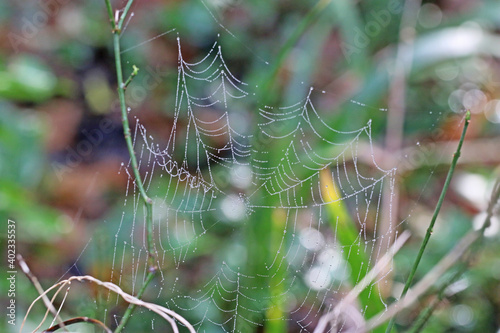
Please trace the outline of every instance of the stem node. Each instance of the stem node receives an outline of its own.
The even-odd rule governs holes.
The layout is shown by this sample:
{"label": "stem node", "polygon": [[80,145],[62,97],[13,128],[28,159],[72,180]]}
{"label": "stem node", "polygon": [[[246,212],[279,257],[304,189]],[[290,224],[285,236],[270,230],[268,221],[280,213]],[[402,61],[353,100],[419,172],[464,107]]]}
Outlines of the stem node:
{"label": "stem node", "polygon": [[132,81],[133,79],[137,74],[139,70],[139,68],[137,66],[133,65],[133,71],[125,82],[124,84],[123,82],[122,88],[125,90]]}

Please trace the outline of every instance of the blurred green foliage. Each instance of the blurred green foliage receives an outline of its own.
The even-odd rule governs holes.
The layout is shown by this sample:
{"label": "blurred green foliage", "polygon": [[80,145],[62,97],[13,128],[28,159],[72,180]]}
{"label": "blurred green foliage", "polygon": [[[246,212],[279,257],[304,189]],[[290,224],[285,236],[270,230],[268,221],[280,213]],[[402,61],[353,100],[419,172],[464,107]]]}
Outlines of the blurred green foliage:
{"label": "blurred green foliage", "polygon": [[[106,173],[99,159],[86,158],[62,181],[56,180],[50,167],[66,147],[75,147],[82,139],[81,130],[100,117],[114,118],[109,92],[114,92],[114,72],[111,51],[111,36],[103,2],[96,0],[62,5],[27,43],[18,44],[18,53],[4,37],[0,45],[0,217],[3,222],[10,218],[18,222],[18,249],[29,256],[29,261],[46,288],[66,273],[91,273],[104,280],[109,278],[113,258],[121,258],[122,244],[130,239],[128,234],[114,237],[118,225],[130,226],[143,213],[121,203],[125,185],[114,187],[107,182],[102,192],[96,193],[69,182],[68,178],[81,178],[88,185],[85,173]],[[388,112],[378,110],[387,107],[394,64],[400,40],[399,31],[403,1],[394,2],[400,9],[381,24],[375,15],[387,9],[390,1],[320,1],[321,11],[310,13],[318,1],[139,1],[122,40],[124,68],[127,74],[134,63],[142,69],[127,93],[134,111],[142,116],[152,135],[160,137],[174,110],[177,65],[175,37],[180,34],[186,54],[199,60],[217,39],[224,48],[227,64],[246,82],[272,88],[269,99],[277,103],[290,104],[306,94],[310,85],[327,92],[328,100],[319,111],[326,122],[346,131],[361,128],[371,118],[373,143],[383,150]],[[498,109],[500,70],[497,59],[500,55],[500,6],[496,0],[484,1],[423,1],[426,11],[418,16],[411,60],[404,62],[408,71],[402,148],[410,155],[399,157],[405,167],[395,184],[401,191],[398,220],[415,233],[415,240],[406,245],[395,258],[393,273],[394,287],[404,282],[419,246],[418,239],[438,196],[446,170],[443,160],[434,160],[435,154],[418,151],[417,143],[438,145],[456,137],[458,120],[453,116],[466,107],[473,108],[474,116],[469,141],[498,140],[500,116]],[[276,253],[276,239],[280,239],[283,226],[272,223],[274,212],[251,216],[254,220],[240,228],[213,214],[204,221],[214,228],[196,242],[196,252],[185,251],[186,271],[175,270],[175,251],[168,254],[162,277],[164,286],[176,285],[177,291],[188,295],[203,286],[224,261],[244,267],[244,249],[263,254],[248,266],[248,274],[256,276],[262,272],[250,271]],[[458,282],[465,286],[441,305],[425,332],[492,332],[499,329],[497,314],[500,304],[498,234],[485,242],[485,250],[472,268]],[[421,279],[471,227],[471,220],[482,209],[463,198],[455,189],[449,196],[417,276]],[[24,21],[40,11],[40,3],[0,3],[0,25],[3,30],[21,35]],[[64,126],[54,127],[42,109],[56,110],[62,100],[83,111],[67,137],[58,137],[60,145],[43,144],[53,132],[64,132]],[[65,310],[70,315],[101,316],[105,308],[109,316],[122,314],[123,304],[111,309],[108,295],[92,290],[98,301],[96,308],[91,301],[69,303]],[[500,155],[497,151],[478,152],[460,166],[462,173],[475,173],[491,182]],[[133,89],[148,79],[152,72],[160,75],[159,83],[142,98],[133,95]],[[145,320],[132,320],[128,329],[135,332],[150,329],[152,315],[144,311],[139,314]],[[18,273],[19,289],[31,290],[20,306],[21,314],[36,294],[28,281]],[[398,317],[398,331],[406,329],[421,306]],[[123,288],[131,290],[137,281],[128,275],[134,268],[124,267]],[[277,270],[271,285],[276,287],[271,292],[280,295],[279,280],[288,278],[284,270]],[[200,308],[183,314],[194,323],[207,316]],[[83,208],[105,202],[102,214],[97,219]],[[228,318],[213,305],[204,309],[220,323]],[[379,22],[379,32],[363,41],[363,32],[373,22]],[[151,197],[161,193],[157,188],[166,188],[166,179],[155,179],[151,188]],[[182,248],[190,239],[179,234],[170,239],[170,245]],[[268,332],[286,331],[283,322],[269,322]],[[352,213],[352,207],[330,207],[333,215]],[[160,282],[155,281],[144,298],[155,299]],[[294,293],[303,297],[308,288],[302,280]],[[331,146],[317,141],[317,152],[330,152]],[[139,46],[143,42],[174,28],[173,32]],[[57,188],[73,188],[76,194],[58,193]],[[283,147],[278,144],[273,151],[278,162]],[[352,231],[347,228],[342,235],[352,244]],[[442,146],[428,148],[443,155]],[[286,311],[286,304],[277,304],[276,309]],[[118,138],[110,137],[118,144],[112,149],[120,151]],[[72,233],[85,240],[75,243]],[[249,109],[263,102],[260,96]],[[345,53],[350,45],[355,52]],[[91,155],[99,155],[99,146]],[[119,163],[110,167],[119,170]],[[351,267],[361,265],[351,261]]]}

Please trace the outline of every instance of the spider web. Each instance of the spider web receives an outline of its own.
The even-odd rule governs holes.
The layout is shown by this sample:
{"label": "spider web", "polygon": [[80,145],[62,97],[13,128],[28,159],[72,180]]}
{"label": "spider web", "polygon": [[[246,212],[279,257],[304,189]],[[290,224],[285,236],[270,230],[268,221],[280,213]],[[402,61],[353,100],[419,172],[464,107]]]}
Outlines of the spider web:
{"label": "spider web", "polygon": [[[223,46],[216,40],[204,58],[190,63],[183,56],[182,42],[178,36],[178,68],[172,127],[165,129],[164,140],[149,135],[146,127],[137,119],[134,136],[134,145],[141,170],[146,170],[143,180],[153,201],[154,245],[159,274],[149,288],[148,301],[164,304],[186,317],[199,332],[250,332],[267,325],[285,325],[289,332],[313,332],[319,317],[334,307],[387,249],[376,242],[387,235],[378,233],[383,188],[392,189],[395,171],[382,169],[374,160],[370,120],[358,129],[347,131],[336,129],[316,107],[316,99],[326,92],[309,88],[290,105],[257,105],[259,87],[250,85],[235,76],[224,59]],[[121,222],[116,230],[111,276],[112,281],[136,294],[147,274],[147,253],[143,204],[128,165],[123,164],[121,171],[129,175]],[[351,243],[342,243],[339,237],[341,225],[352,222],[357,234]],[[370,309],[353,305],[352,315],[362,318]],[[262,244],[247,244],[260,239],[249,237],[256,230],[262,230]],[[379,301],[383,299],[374,283],[367,288]],[[333,331],[348,331],[353,326],[347,320]],[[133,316],[137,321],[148,313],[137,310]],[[360,271],[354,271],[355,256],[361,261]],[[164,327],[157,321],[151,320],[152,330]],[[369,158],[360,159],[360,154],[366,155],[367,147]],[[362,103],[351,101],[361,107]]]}

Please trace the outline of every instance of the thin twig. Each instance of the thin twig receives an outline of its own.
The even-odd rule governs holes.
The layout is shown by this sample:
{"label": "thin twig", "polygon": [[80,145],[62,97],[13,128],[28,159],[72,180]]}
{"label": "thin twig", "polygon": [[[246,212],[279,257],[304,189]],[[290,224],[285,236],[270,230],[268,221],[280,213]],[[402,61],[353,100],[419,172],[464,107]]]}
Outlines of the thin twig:
{"label": "thin twig", "polygon": [[[479,242],[484,236],[484,231],[490,224],[491,219],[494,213],[494,208],[498,203],[500,195],[500,180],[497,179],[487,211],[487,215],[481,229],[477,231],[472,231],[462,238],[454,248],[449,252],[447,256],[440,261],[428,274],[407,293],[405,297],[393,304],[383,313],[374,317],[367,324],[368,329],[376,327],[412,304],[434,284],[450,267],[454,265],[457,260],[461,258],[464,253],[470,248]],[[444,293],[444,290],[455,280],[460,276],[461,270],[459,270],[444,284],[438,294]],[[422,316],[431,316],[433,308],[427,313],[422,314]],[[429,306],[434,308],[438,304],[434,302]],[[416,319],[420,321],[425,319]],[[465,264],[463,268],[467,268]]]}
{"label": "thin twig", "polygon": [[[397,302],[393,304],[385,311],[379,315],[375,316],[368,322],[367,327],[368,330],[375,328],[404,309],[413,304],[423,294],[452,266],[460,259],[467,250],[476,244],[484,237],[484,231],[490,224],[491,219],[494,213],[494,208],[498,203],[500,196],[500,179],[495,184],[491,199],[487,211],[487,215],[483,224],[480,230],[475,230],[470,232],[462,238],[454,248],[418,283],[403,297]],[[441,293],[458,277],[456,273],[445,285],[445,287],[438,293]],[[424,313],[423,316],[430,316],[432,312],[428,313]],[[436,305],[430,305],[435,307]]]}
{"label": "thin twig", "polygon": [[356,286],[334,307],[334,309],[321,317],[313,333],[320,333],[324,332],[329,322],[338,318],[345,307],[353,303],[361,292],[378,276],[382,270],[384,270],[393,258],[394,256],[408,239],[411,234],[406,230],[394,243],[391,248],[376,264]]}
{"label": "thin twig", "polygon": [[[115,330],[115,333],[119,333],[124,328],[132,314],[135,310],[136,306],[135,304],[131,303],[128,307],[123,316],[118,326]],[[155,275],[154,272],[149,272],[141,288],[137,294],[137,298],[141,299],[147,287]]]}
{"label": "thin twig", "polygon": [[[132,141],[125,98],[125,88],[131,81],[139,69],[134,66],[132,74],[126,82],[124,82],[121,61],[121,55],[120,36],[124,21],[133,3],[133,0],[128,1],[120,16],[116,18],[114,17],[110,0],[105,0],[109,18],[112,26],[114,51],[118,89],[117,87],[120,104],[121,117],[125,138],[136,185],[144,202],[146,210],[146,226],[148,259],[148,274],[137,296],[140,299],[149,284],[155,276],[157,269],[153,252],[152,200],[148,197],[141,178],[137,161]],[[126,311],[114,333],[120,333],[130,318],[136,306],[131,304]]]}
{"label": "thin twig", "polygon": [[110,18],[110,24],[112,25],[113,31],[116,27],[116,23],[113,17],[113,12],[112,7],[110,1],[105,1],[106,6],[109,18]]}
{"label": "thin twig", "polygon": [[[412,333],[417,333],[421,331],[433,313],[437,306],[443,299],[445,294],[445,290],[466,271],[468,265],[473,259],[479,250],[480,246],[476,246],[468,256],[464,263],[447,282],[443,284],[438,292],[437,296],[420,314],[415,321],[415,324],[409,332]],[[476,244],[481,244],[481,241],[484,237],[485,230],[490,226],[492,217],[493,217],[495,208],[499,202],[500,194],[500,179],[496,180],[486,212],[487,214],[482,226],[479,231],[480,235],[473,245]]]}
{"label": "thin twig", "polygon": [[[118,24],[117,22],[118,34],[121,33],[121,30],[123,26],[124,21],[126,18],[131,7],[133,3],[133,0],[129,0],[126,5],[121,15]],[[104,0],[107,1],[109,2],[109,0]]]}
{"label": "thin twig", "polygon": [[463,264],[441,287],[436,296],[424,310],[420,313],[418,317],[415,321],[415,324],[408,333],[415,332],[419,332],[425,325],[432,315],[434,311],[441,302],[443,300],[446,289],[464,273],[468,265]]}
{"label": "thin twig", "polygon": [[[440,196],[433,215],[428,228],[425,236],[422,242],[421,246],[407,280],[401,295],[401,299],[405,295],[410,287],[422,257],[433,231],[434,225],[436,221],[442,205],[449,186],[457,163],[460,156],[461,150],[470,121],[471,114],[469,110],[466,110],[465,122],[460,140],[457,149],[455,153]],[[393,317],[389,323],[385,333],[391,332],[393,326],[395,321],[395,317]]]}
{"label": "thin twig", "polygon": [[54,332],[61,328],[65,326],[69,326],[73,324],[80,323],[84,322],[93,324],[104,329],[106,333],[112,333],[112,330],[108,328],[105,324],[98,320],[86,317],[77,317],[64,321],[63,323],[55,325],[46,330],[43,331],[43,333]]}
{"label": "thin twig", "polygon": [[416,302],[420,296],[429,290],[435,283],[441,277],[456,263],[479,237],[479,231],[472,231],[462,238],[456,246],[422,279],[418,283],[396,302],[390,305],[386,310],[369,320],[366,326],[368,332],[377,327],[386,321],[393,318],[401,311],[407,308]]}
{"label": "thin twig", "polygon": [[[37,278],[31,271],[21,254],[17,254],[16,257],[20,267],[23,272],[28,278],[32,283],[37,291],[38,291],[39,295],[43,295],[44,293],[43,287],[42,287]],[[64,323],[62,319],[53,305],[46,295],[42,299],[44,303],[47,308],[53,315],[60,326],[64,329]]]}
{"label": "thin twig", "polygon": [[[190,333],[194,333],[196,332],[193,326],[184,318],[175,312],[162,306],[152,303],[145,302],[136,297],[124,292],[120,287],[113,283],[101,281],[89,275],[83,276],[74,276],[68,279],[55,284],[48,289],[41,295],[32,302],[27,311],[21,326],[20,331],[21,333],[29,314],[36,303],[51,291],[57,288],[57,289],[51,300],[53,304],[57,296],[66,286],[67,288],[66,294],[67,293],[73,281],[83,282],[84,281],[90,281],[111,291],[119,295],[128,303],[146,308],[156,313],[169,322],[174,333],[179,333],[175,320],[178,321],[188,329]],[[47,315],[46,314],[39,325],[35,329],[35,331],[39,329],[46,319]]]}
{"label": "thin twig", "polygon": [[131,83],[133,79],[137,74],[139,70],[139,68],[134,65],[133,66],[133,71],[125,82],[123,88],[126,89],[130,83]]}

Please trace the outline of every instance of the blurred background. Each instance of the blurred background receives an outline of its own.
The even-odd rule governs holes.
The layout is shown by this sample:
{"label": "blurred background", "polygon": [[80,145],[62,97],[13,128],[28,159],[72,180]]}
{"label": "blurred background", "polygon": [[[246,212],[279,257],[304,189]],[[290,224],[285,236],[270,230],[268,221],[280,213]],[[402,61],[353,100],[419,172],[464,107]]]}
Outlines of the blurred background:
{"label": "blurred background", "polygon": [[[132,8],[133,13],[122,38],[124,71],[129,74],[133,64],[140,68],[139,74],[126,92],[133,129],[137,115],[151,136],[165,140],[172,126],[177,80],[177,35],[181,36],[184,60],[199,61],[217,40],[224,48],[224,59],[237,77],[256,85],[266,79],[272,66],[279,63],[273,93],[277,100],[288,102],[311,86],[324,93],[316,102],[325,118],[334,120],[335,128],[352,131],[372,119],[373,156],[383,168],[398,168],[394,182],[392,206],[380,206],[383,219],[392,218],[400,229],[409,229],[414,236],[395,258],[391,289],[400,291],[436,204],[460,133],[465,109],[471,109],[472,120],[455,175],[417,279],[423,276],[466,232],[481,225],[500,162],[500,7],[499,1],[455,0],[429,1],[400,0],[378,1],[266,1],[210,0],[198,1],[137,0]],[[128,181],[121,164],[129,160],[121,126],[117,98],[111,32],[103,0],[74,1],[62,0],[30,1],[0,1],[0,218],[4,226],[8,218],[17,222],[17,248],[45,288],[68,275],[90,274],[105,280],[109,275],[109,259],[101,256],[114,250],[114,233],[121,218]],[[474,265],[454,284],[427,327],[426,332],[500,332],[500,226],[495,218]],[[27,307],[38,293],[20,271],[17,276],[19,323]],[[189,257],[191,268],[175,272],[182,278],[194,280],[189,288],[199,288],[197,274],[205,274],[196,261],[210,257],[210,251],[200,251],[204,255]],[[96,314],[91,295],[99,295],[94,289],[86,301],[67,303],[65,311],[75,316]],[[231,234],[234,225],[226,224],[203,244],[207,250],[222,241],[228,244],[240,241]],[[397,328],[402,330],[414,319],[419,307],[398,316]],[[136,321],[130,329],[148,330],[149,325]],[[107,310],[112,314],[123,312],[123,306]],[[7,228],[2,227],[2,244],[6,244]],[[113,1],[114,8],[124,7],[125,1]],[[2,331],[15,331],[2,321]],[[388,290],[387,299],[397,295]],[[7,280],[0,281],[7,291]]]}

